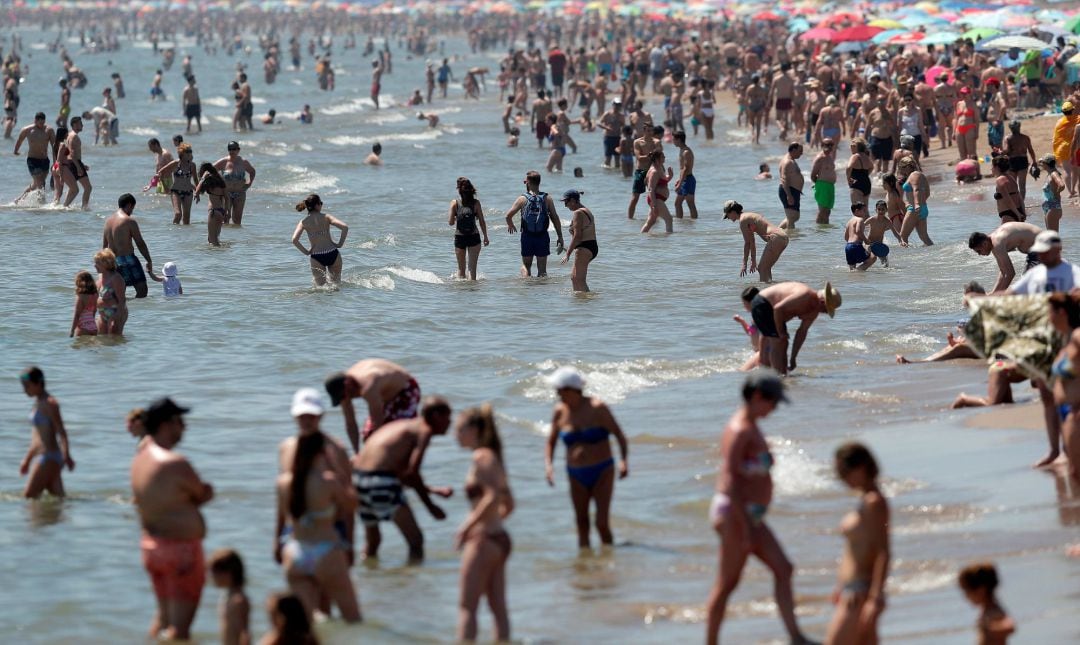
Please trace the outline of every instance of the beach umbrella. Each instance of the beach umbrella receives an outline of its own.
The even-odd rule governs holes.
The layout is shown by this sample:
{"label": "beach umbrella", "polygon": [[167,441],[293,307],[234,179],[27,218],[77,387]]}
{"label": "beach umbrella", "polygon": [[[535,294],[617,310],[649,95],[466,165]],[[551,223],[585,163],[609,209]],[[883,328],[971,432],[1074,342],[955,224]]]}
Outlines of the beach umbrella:
{"label": "beach umbrella", "polygon": [[962,36],[959,33],[951,31],[940,31],[926,36],[921,42],[922,44],[931,45],[929,44],[939,45],[952,44]]}
{"label": "beach umbrella", "polygon": [[946,83],[951,85],[954,81],[954,76],[950,69],[940,65],[936,65],[926,70],[925,75],[926,81],[932,85],[936,84],[937,77],[943,74],[947,76]]}
{"label": "beach umbrella", "polygon": [[970,29],[961,35],[962,38],[971,40],[977,42],[981,40],[998,36],[1004,33],[999,29],[984,27],[978,27],[976,28]]}
{"label": "beach umbrella", "polygon": [[827,41],[831,41],[836,32],[835,30],[825,27],[816,27],[799,35],[799,40],[812,41],[816,40]]}
{"label": "beach umbrella", "polygon": [[849,12],[838,12],[827,17],[819,23],[819,26],[832,26],[845,23],[858,24],[863,23],[863,18],[861,15]]}
{"label": "beach umbrella", "polygon": [[760,22],[777,22],[785,20],[785,17],[771,11],[761,11],[751,16],[752,20]]}
{"label": "beach umbrella", "polygon": [[888,40],[888,44],[896,45],[900,45],[920,43],[925,37],[924,32],[906,32],[895,35]]}
{"label": "beach umbrella", "polygon": [[832,52],[837,54],[859,52],[866,50],[870,45],[866,42],[847,41],[839,44],[832,49]]}
{"label": "beach umbrella", "polygon": [[811,26],[808,20],[800,16],[788,20],[787,25],[789,31],[796,32],[804,32],[810,30]]}
{"label": "beach umbrella", "polygon": [[1047,43],[1038,39],[1027,36],[1003,36],[980,43],[977,49],[984,50],[1007,50],[1016,48],[1022,50],[1031,50],[1035,49],[1040,50],[1047,47]]}
{"label": "beach umbrella", "polygon": [[1080,34],[1080,14],[1077,14],[1064,23],[1063,27],[1072,33],[1076,34]]}
{"label": "beach umbrella", "polygon": [[879,18],[866,23],[874,27],[879,27],[887,30],[902,29],[904,25],[897,21],[892,19],[883,18]]}
{"label": "beach umbrella", "polygon": [[907,33],[907,29],[892,29],[883,31],[874,36],[871,40],[872,43],[880,45],[886,42],[892,37]]}
{"label": "beach umbrella", "polygon": [[936,3],[927,1],[923,1],[915,4],[913,8],[923,11],[927,13],[936,13],[940,12],[940,7]]}
{"label": "beach umbrella", "polygon": [[884,30],[880,28],[867,25],[858,25],[860,26],[849,27],[838,31],[833,38],[833,42],[839,43],[848,42],[865,42],[870,40],[876,35]]}

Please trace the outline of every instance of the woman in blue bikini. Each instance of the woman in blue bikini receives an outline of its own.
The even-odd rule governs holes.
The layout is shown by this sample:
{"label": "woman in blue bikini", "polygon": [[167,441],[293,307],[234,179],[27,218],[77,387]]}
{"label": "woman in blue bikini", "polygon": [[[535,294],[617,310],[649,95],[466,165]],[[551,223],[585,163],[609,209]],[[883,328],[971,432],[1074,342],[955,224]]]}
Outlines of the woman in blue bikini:
{"label": "woman in blue bikini", "polygon": [[555,389],[560,400],[554,407],[551,432],[545,448],[545,468],[547,482],[554,487],[554,472],[553,459],[558,439],[562,439],[567,448],[567,468],[570,484],[570,492],[575,511],[579,548],[590,549],[589,504],[595,499],[596,509],[595,523],[602,545],[614,544],[609,524],[609,512],[615,477],[615,462],[608,439],[612,434],[619,444],[620,458],[618,469],[620,480],[628,475],[628,442],[608,406],[595,397],[587,397],[583,395],[584,379],[576,369],[562,366],[547,379]]}
{"label": "woman in blue bikini", "polygon": [[29,367],[20,376],[20,381],[26,396],[34,398],[34,407],[30,415],[32,430],[30,447],[20,465],[20,475],[30,475],[23,496],[28,499],[37,499],[45,491],[60,498],[65,494],[61,474],[64,466],[73,471],[75,463],[70,456],[69,440],[60,414],[59,403],[47,392],[43,371],[36,367]]}
{"label": "woman in blue bikini", "polygon": [[[1075,477],[1080,476],[1080,381],[1077,367],[1080,363],[1080,301],[1070,294],[1059,292],[1051,295],[1049,299],[1049,321],[1065,342],[1052,366],[1051,373],[1053,393],[1062,421],[1062,437],[1070,474]],[[1050,435],[1052,461],[1059,449],[1057,437]]]}

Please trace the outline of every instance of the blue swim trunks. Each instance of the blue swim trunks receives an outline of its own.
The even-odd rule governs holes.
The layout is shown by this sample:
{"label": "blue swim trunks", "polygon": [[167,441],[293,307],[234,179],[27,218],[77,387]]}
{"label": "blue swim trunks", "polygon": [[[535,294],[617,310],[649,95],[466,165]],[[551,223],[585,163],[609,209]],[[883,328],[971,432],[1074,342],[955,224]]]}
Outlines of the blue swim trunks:
{"label": "blue swim trunks", "polygon": [[550,255],[550,237],[548,232],[534,233],[522,231],[521,236],[521,257],[546,257]]}
{"label": "blue swim trunks", "polygon": [[875,257],[883,259],[888,257],[890,251],[890,247],[882,242],[875,242],[870,245],[870,251]]}
{"label": "blue swim trunks", "polygon": [[604,136],[603,141],[604,149],[605,153],[605,157],[610,157],[615,156],[620,139],[618,136]]}
{"label": "blue swim trunks", "polygon": [[866,250],[862,244],[858,242],[850,242],[845,245],[845,252],[847,264],[851,267],[861,264],[867,260],[868,256]]}
{"label": "blue swim trunks", "polygon": [[116,269],[123,279],[126,286],[130,287],[142,283],[146,283],[146,278],[141,264],[138,260],[135,255],[116,256]]}
{"label": "blue swim trunks", "polygon": [[689,174],[682,181],[676,193],[681,196],[691,196],[695,195],[696,189],[696,179],[693,174]]}
{"label": "blue swim trunks", "polygon": [[646,192],[646,186],[645,181],[648,170],[646,169],[634,169],[632,190],[634,194],[642,194]]}
{"label": "blue swim trunks", "polygon": [[799,211],[801,202],[801,192],[792,190],[793,200],[789,204],[788,197],[788,192],[783,185],[778,187],[778,195],[781,203],[784,210],[792,210]]}

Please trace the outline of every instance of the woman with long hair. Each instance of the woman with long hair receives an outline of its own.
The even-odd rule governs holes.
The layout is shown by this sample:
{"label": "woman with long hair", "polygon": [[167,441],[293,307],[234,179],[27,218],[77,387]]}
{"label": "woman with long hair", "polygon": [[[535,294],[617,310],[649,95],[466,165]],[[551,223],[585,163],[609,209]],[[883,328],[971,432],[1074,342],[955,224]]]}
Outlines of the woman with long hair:
{"label": "woman with long hair", "polygon": [[481,597],[486,597],[494,617],[496,642],[509,642],[510,626],[505,589],[505,567],[511,552],[511,541],[502,521],[513,512],[514,504],[503,461],[501,443],[491,404],[485,404],[481,407],[468,409],[459,415],[456,430],[460,446],[472,450],[472,464],[465,481],[464,489],[472,508],[455,537],[456,547],[463,552],[460,573],[460,598],[457,637],[459,642],[475,642],[477,631],[476,613]]}
{"label": "woman with long hair", "polygon": [[[325,286],[328,277],[332,284],[339,284],[342,267],[342,260],[339,251],[344,245],[349,230],[347,225],[332,215],[322,212],[323,203],[319,195],[312,193],[295,205],[297,212],[307,212],[306,216],[298,222],[292,236],[292,243],[305,255],[309,257],[311,271],[316,286]],[[335,243],[330,234],[330,227],[337,227],[341,232],[339,240]],[[300,237],[306,231],[310,248],[305,248],[300,242]]]}
{"label": "woman with long hair", "polygon": [[917,169],[915,161],[910,157],[905,157],[898,165],[897,181],[900,182],[906,204],[904,219],[901,228],[900,241],[902,245],[907,245],[912,231],[916,232],[924,245],[929,246],[934,244],[929,236],[927,223],[929,211],[927,203],[930,193],[929,182],[924,173]]}
{"label": "woman with long hair", "polygon": [[457,278],[466,279],[466,257],[468,261],[468,279],[476,281],[478,258],[481,248],[481,233],[483,246],[487,246],[489,242],[482,206],[476,198],[476,190],[470,180],[461,176],[457,180],[458,199],[451,200],[448,217],[448,225],[455,227],[454,247],[458,266]]}
{"label": "woman with long hair", "polygon": [[843,645],[849,643],[877,644],[877,623],[885,607],[885,587],[890,561],[888,504],[877,483],[879,471],[876,460],[864,444],[848,443],[839,447],[835,454],[835,466],[838,477],[850,488],[859,493],[859,505],[842,519],[840,529],[846,541],[838,573],[838,583],[832,597],[836,608],[828,629],[825,644],[830,645]]}
{"label": "woman with long hair", "polygon": [[[772,282],[772,269],[790,241],[785,230],[768,222],[763,215],[753,212],[744,212],[742,204],[734,200],[729,200],[724,204],[723,211],[724,218],[737,222],[744,239],[743,259],[740,277],[757,272],[761,281]],[[759,236],[764,241],[764,247],[758,262],[755,235]]]}
{"label": "woman with long hair", "polygon": [[673,233],[673,220],[666,203],[669,196],[669,189],[668,185],[673,176],[673,170],[669,167],[665,170],[664,166],[665,156],[662,150],[658,149],[650,153],[650,164],[645,181],[647,189],[647,202],[649,206],[649,212],[648,217],[641,230],[642,233],[647,233],[660,218],[664,221],[666,232]]}
{"label": "woman with long hair", "polygon": [[[1051,370],[1054,400],[1062,419],[1062,436],[1070,474],[1074,477],[1080,476],[1080,381],[1077,377],[1080,372],[1077,367],[1080,363],[1080,301],[1072,295],[1058,291],[1049,297],[1049,319],[1052,326],[1065,340],[1065,344],[1057,356]],[[1058,452],[1058,438],[1050,435],[1051,456]]]}
{"label": "woman with long hair", "polygon": [[[356,497],[351,488],[342,484],[336,472],[324,457],[327,452],[326,437],[322,432],[309,432],[298,436],[291,468],[277,478],[278,514],[285,518],[286,526],[280,553],[289,587],[303,602],[309,617],[324,597],[338,606],[345,622],[359,622],[361,618],[359,605],[348,571],[348,559],[334,524],[342,509],[350,513],[356,508]],[[294,398],[293,414],[300,423],[318,423],[324,407],[316,395]]]}
{"label": "woman with long hair", "polygon": [[200,196],[205,193],[208,198],[208,241],[211,245],[220,246],[220,232],[228,217],[226,183],[214,165],[209,163],[203,163],[199,168],[200,179],[194,190],[194,199],[196,203],[200,200]]}

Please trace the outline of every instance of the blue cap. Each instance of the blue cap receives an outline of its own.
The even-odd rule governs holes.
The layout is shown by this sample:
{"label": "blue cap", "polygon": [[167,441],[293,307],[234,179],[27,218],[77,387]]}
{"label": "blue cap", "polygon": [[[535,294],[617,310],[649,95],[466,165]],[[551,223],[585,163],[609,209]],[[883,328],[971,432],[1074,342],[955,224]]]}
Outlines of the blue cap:
{"label": "blue cap", "polygon": [[571,199],[580,199],[582,193],[580,191],[573,189],[569,189],[563,193],[562,201],[567,201]]}

